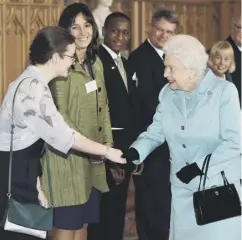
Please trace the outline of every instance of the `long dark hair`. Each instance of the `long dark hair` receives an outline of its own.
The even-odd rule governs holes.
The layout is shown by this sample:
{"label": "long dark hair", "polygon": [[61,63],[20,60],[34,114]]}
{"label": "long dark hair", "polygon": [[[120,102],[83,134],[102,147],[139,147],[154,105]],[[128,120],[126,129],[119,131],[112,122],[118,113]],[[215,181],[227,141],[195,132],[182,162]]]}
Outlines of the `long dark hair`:
{"label": "long dark hair", "polygon": [[84,17],[87,22],[91,24],[93,29],[93,33],[92,40],[87,49],[86,53],[86,57],[85,61],[89,61],[93,64],[96,60],[96,56],[98,48],[97,40],[99,36],[98,35],[98,28],[93,16],[92,12],[91,12],[86,4],[80,3],[75,3],[68,5],[63,11],[60,17],[58,25],[59,26],[69,31],[70,33],[70,30],[75,21],[76,17],[81,13]]}

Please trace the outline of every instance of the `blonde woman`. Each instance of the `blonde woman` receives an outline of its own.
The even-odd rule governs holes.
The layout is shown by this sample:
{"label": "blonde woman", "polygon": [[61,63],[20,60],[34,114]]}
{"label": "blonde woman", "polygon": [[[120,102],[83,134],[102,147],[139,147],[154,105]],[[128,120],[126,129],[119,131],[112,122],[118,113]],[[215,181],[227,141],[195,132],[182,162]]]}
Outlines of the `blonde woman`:
{"label": "blonde woman", "polygon": [[215,75],[219,77],[227,80],[232,82],[232,77],[233,76],[229,75],[235,71],[235,67],[234,52],[232,46],[226,41],[219,41],[214,44],[210,50],[209,55],[208,63],[208,67],[212,70]]}

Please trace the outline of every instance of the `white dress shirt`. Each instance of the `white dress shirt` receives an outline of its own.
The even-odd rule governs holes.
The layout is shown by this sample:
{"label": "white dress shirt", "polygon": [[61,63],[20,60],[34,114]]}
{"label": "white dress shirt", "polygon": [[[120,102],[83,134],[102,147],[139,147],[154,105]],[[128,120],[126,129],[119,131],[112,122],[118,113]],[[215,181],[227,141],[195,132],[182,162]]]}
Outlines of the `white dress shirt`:
{"label": "white dress shirt", "polygon": [[[118,54],[114,52],[114,51],[104,44],[101,45],[108,51],[108,52],[111,56],[113,60],[114,60],[118,57],[121,57],[121,53]],[[113,62],[115,62],[116,66],[117,65],[116,61]]]}
{"label": "white dress shirt", "polygon": [[147,39],[150,44],[156,51],[163,61],[164,61],[163,54],[164,56],[164,51],[161,49],[156,48],[151,42],[149,39]]}

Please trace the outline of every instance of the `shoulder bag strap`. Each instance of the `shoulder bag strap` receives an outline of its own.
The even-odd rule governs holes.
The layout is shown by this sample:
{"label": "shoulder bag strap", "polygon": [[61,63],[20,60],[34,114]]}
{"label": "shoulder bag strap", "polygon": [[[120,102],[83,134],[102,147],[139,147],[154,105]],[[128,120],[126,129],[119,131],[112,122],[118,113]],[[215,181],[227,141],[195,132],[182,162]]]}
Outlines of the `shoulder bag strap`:
{"label": "shoulder bag strap", "polygon": [[[9,165],[8,184],[8,192],[7,194],[9,201],[11,197],[11,193],[12,171],[13,152],[13,140],[14,130],[15,126],[13,118],[14,114],[14,106],[17,93],[18,90],[21,84],[24,80],[28,78],[27,76],[26,78],[22,79],[17,86],[15,91],[14,93],[12,105],[11,112],[11,131],[10,148]],[[48,155],[47,158],[47,169],[48,181],[50,192],[51,207],[53,207],[53,195],[52,188],[50,171],[49,160]],[[47,155],[47,144],[45,144],[46,152]]]}
{"label": "shoulder bag strap", "polygon": [[207,159],[206,163],[205,170],[203,177],[203,192],[205,189],[206,181],[208,169],[210,161],[210,159],[212,154],[208,154],[210,155],[207,155]]}

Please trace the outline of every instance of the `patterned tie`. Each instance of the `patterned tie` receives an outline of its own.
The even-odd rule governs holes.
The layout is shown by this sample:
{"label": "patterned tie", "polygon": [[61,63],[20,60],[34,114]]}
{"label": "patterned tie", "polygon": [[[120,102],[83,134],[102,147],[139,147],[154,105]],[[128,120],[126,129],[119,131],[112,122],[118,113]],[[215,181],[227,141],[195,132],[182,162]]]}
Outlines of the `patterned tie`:
{"label": "patterned tie", "polygon": [[125,86],[128,91],[127,82],[127,78],[126,71],[125,71],[121,57],[118,56],[114,59],[117,65],[119,71],[121,75],[125,85]]}

